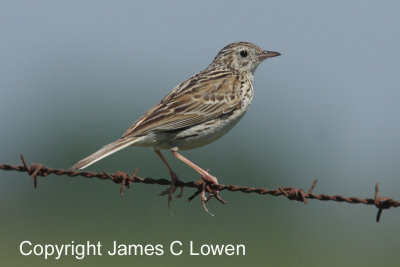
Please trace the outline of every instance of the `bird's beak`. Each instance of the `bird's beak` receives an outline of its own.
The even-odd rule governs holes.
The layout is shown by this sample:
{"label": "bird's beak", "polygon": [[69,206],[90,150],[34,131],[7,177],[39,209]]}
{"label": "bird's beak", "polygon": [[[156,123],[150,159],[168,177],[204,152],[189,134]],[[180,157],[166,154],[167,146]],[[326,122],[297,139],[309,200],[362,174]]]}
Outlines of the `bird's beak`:
{"label": "bird's beak", "polygon": [[257,57],[261,60],[263,60],[267,58],[279,56],[282,55],[278,52],[270,51],[265,51],[265,50]]}

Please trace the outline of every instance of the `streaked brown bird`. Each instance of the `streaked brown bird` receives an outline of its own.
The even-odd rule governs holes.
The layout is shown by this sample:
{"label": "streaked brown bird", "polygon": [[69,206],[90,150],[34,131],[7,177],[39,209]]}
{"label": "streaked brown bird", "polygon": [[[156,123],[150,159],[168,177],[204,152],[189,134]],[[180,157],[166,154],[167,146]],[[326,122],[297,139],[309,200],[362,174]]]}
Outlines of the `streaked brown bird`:
{"label": "streaked brown bird", "polygon": [[[84,168],[128,146],[145,146],[152,147],[168,169],[172,180],[171,187],[161,194],[168,194],[168,206],[176,189],[175,184],[179,179],[160,152],[161,149],[169,149],[173,156],[184,162],[199,173],[203,179],[214,184],[218,184],[218,180],[207,171],[192,162],[179,153],[179,150],[193,149],[213,142],[228,132],[245,114],[253,98],[253,89],[254,73],[257,67],[264,59],[281,55],[277,52],[266,51],[249,42],[237,42],[228,45],[221,50],[207,68],[191,77],[177,86],[156,105],[141,117],[125,132],[121,138],[106,146],[75,164],[71,169],[75,170]],[[204,207],[205,198],[203,193],[202,198]]]}

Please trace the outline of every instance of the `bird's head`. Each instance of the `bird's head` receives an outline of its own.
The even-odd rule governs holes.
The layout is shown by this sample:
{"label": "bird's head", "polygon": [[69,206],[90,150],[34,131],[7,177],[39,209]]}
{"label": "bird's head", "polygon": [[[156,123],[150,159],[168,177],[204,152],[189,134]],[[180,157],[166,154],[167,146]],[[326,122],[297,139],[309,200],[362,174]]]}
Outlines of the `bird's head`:
{"label": "bird's head", "polygon": [[268,58],[277,56],[282,55],[278,52],[268,51],[264,50],[257,46],[251,43],[247,42],[237,42],[228,45],[221,50],[217,55],[211,64],[212,66],[217,67],[226,67],[232,69],[241,73],[249,72],[254,73],[258,65],[264,60]]}

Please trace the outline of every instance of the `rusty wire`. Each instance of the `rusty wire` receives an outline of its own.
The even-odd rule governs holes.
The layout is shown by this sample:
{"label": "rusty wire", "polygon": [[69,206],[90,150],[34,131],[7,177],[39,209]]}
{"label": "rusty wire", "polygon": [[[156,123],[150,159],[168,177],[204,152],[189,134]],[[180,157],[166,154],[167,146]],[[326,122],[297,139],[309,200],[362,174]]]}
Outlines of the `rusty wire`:
{"label": "rusty wire", "polygon": [[[216,190],[221,191],[225,190],[234,192],[239,191],[246,193],[254,193],[262,195],[283,196],[290,200],[295,200],[307,204],[308,199],[315,199],[323,201],[329,201],[344,202],[352,204],[356,204],[373,205],[379,209],[375,221],[379,222],[383,209],[387,209],[400,206],[400,201],[397,201],[390,197],[379,197],[379,183],[375,184],[375,193],[374,198],[368,198],[346,197],[338,195],[316,194],[312,192],[316,186],[317,180],[316,178],[306,193],[303,189],[299,189],[292,187],[280,187],[277,189],[257,188],[232,185],[225,185],[221,184],[217,185],[208,184],[206,190],[211,193]],[[133,183],[153,184],[164,185],[170,185],[172,182],[166,179],[142,178],[137,176],[138,168],[131,176],[127,173],[119,171],[113,174],[103,172],[99,173],[83,171],[83,172],[58,169],[49,168],[42,164],[33,164],[29,166],[21,154],[22,165],[16,166],[8,164],[0,164],[0,170],[26,172],[34,179],[34,188],[38,187],[38,176],[44,177],[53,174],[61,176],[64,175],[71,177],[81,176],[87,178],[97,178],[103,180],[110,180],[117,184],[121,184],[120,194],[123,195],[125,191],[125,186],[129,187]],[[203,191],[205,181],[201,178],[199,181],[185,182],[179,181],[175,183],[177,187],[197,188],[197,191],[187,199],[190,201]],[[216,198],[225,205],[226,202],[221,199]]]}

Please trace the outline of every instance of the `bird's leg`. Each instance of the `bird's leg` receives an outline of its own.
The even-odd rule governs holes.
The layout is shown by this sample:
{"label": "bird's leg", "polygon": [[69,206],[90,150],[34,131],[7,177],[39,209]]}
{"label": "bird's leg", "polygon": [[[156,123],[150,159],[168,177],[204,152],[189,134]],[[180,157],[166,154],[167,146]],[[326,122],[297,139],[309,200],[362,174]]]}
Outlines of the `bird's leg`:
{"label": "bird's leg", "polygon": [[182,155],[178,153],[177,149],[173,150],[171,149],[172,154],[177,158],[195,170],[201,175],[203,179],[212,183],[218,185],[218,181],[217,178],[211,175],[206,171],[189,160]]}
{"label": "bird's leg", "polygon": [[[160,193],[160,195],[164,195],[168,194],[168,206],[170,210],[170,203],[172,199],[172,194],[175,193],[175,192],[177,188],[175,185],[176,182],[180,180],[176,174],[172,169],[162,154],[160,150],[154,149],[155,153],[159,156],[168,169],[169,172],[171,177],[171,184],[170,188]],[[181,187],[181,191],[176,197],[180,198],[181,196],[182,198],[183,191],[183,187]]]}
{"label": "bird's leg", "polygon": [[[204,170],[183,156],[183,155],[179,154],[177,148],[170,149],[172,150],[171,151],[172,155],[177,158],[198,172],[204,180],[212,183],[213,184],[217,185],[219,184],[217,178],[209,174],[208,171]],[[205,184],[204,184],[201,197],[202,203],[203,206],[206,211],[207,212],[212,215],[208,210],[205,205],[205,201],[206,202],[214,196],[218,197],[220,199],[218,196],[218,191],[215,191],[210,195],[206,197],[205,194],[206,189]]]}

